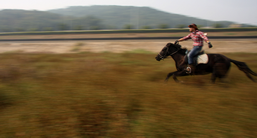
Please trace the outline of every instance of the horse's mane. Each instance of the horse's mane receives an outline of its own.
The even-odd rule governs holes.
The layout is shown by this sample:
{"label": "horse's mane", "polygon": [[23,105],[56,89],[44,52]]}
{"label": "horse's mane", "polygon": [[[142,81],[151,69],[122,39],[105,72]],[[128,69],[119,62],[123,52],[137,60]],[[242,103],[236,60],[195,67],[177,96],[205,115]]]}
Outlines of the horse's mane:
{"label": "horse's mane", "polygon": [[187,49],[185,48],[180,48],[183,47],[179,44],[167,43],[167,45],[165,46],[170,47],[171,46],[176,47],[180,49],[178,52],[178,53],[182,55],[186,55],[186,53]]}
{"label": "horse's mane", "polygon": [[185,48],[182,48],[177,52],[182,55],[186,55],[186,51],[189,51]]}

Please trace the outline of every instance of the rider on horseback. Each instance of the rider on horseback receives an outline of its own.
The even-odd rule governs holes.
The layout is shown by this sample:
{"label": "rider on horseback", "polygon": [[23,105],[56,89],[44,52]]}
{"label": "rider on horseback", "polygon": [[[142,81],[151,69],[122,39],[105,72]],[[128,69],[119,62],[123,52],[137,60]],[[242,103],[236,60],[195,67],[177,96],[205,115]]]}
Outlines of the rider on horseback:
{"label": "rider on horseback", "polygon": [[207,43],[208,43],[209,48],[212,48],[212,44],[210,43],[208,39],[204,34],[203,32],[199,31],[197,26],[196,24],[192,24],[187,27],[189,27],[189,31],[191,32],[190,34],[180,39],[175,41],[175,44],[177,44],[177,43],[188,39],[192,39],[194,41],[193,46],[194,46],[192,50],[188,53],[188,68],[187,66],[186,70],[188,74],[194,73],[195,68],[193,64],[193,57],[197,55],[202,49],[203,45],[203,40]]}

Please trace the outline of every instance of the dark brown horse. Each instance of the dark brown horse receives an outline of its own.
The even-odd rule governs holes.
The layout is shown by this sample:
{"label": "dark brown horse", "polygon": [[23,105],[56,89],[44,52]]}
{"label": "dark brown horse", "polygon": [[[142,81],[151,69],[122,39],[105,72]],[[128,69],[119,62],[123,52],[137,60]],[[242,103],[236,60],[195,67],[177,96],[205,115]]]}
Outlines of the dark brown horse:
{"label": "dark brown horse", "polygon": [[[200,64],[196,65],[196,69],[195,70],[194,75],[203,75],[207,74],[212,73],[211,81],[214,83],[217,77],[222,78],[226,77],[227,74],[231,65],[230,62],[234,63],[239,69],[240,70],[244,72],[248,78],[255,82],[255,80],[250,76],[252,75],[257,76],[257,74],[250,69],[244,62],[241,62],[234,60],[228,58],[223,55],[219,54],[207,54],[208,58],[209,59],[207,64]],[[178,82],[177,76],[185,76],[190,75],[186,73],[185,69],[187,65],[187,62],[184,62],[186,55],[186,53],[187,49],[183,48],[180,47],[182,46],[178,44],[168,43],[160,52],[156,57],[155,57],[157,61],[159,61],[169,56],[170,56],[174,59],[176,66],[177,71],[172,72],[167,75],[166,80],[166,81],[172,76],[175,81]]]}

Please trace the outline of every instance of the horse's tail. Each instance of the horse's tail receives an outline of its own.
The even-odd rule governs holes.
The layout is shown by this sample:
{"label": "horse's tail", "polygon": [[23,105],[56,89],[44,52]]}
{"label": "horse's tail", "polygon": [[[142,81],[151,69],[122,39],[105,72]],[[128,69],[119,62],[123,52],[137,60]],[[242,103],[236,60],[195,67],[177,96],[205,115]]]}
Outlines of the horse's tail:
{"label": "horse's tail", "polygon": [[230,61],[236,65],[239,69],[240,70],[244,72],[247,76],[249,78],[254,81],[256,81],[248,74],[251,74],[255,76],[257,76],[257,73],[253,72],[246,64],[245,62],[242,62],[230,59]]}

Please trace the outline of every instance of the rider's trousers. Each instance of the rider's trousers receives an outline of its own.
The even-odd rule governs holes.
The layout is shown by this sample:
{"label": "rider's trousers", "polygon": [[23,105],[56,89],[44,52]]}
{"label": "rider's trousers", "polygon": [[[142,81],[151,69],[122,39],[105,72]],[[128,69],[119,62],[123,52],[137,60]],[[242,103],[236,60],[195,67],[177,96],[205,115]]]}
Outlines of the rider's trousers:
{"label": "rider's trousers", "polygon": [[193,57],[199,53],[202,49],[202,46],[194,46],[192,50],[188,53],[188,64],[193,64]]}

